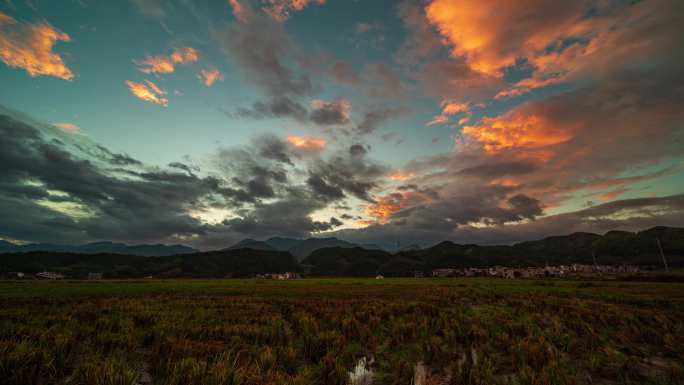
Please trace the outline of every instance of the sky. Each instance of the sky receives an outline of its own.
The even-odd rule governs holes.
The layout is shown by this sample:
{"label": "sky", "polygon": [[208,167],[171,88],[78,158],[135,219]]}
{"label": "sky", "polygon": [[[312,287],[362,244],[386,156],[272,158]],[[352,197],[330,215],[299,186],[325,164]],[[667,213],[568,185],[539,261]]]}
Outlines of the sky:
{"label": "sky", "polygon": [[659,225],[684,227],[684,3],[678,0],[517,1],[473,0],[71,0],[0,0],[0,239],[15,242],[83,243],[106,240],[130,243],[181,243],[205,250],[226,247],[244,238],[333,236],[353,242],[385,246],[428,245],[444,240],[462,243],[504,244],[579,231],[640,230]]}

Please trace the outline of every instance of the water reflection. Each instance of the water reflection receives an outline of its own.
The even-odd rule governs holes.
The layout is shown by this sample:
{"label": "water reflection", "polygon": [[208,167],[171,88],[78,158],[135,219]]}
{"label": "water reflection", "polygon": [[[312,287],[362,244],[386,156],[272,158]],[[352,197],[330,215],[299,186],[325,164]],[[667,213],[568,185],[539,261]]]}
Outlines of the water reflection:
{"label": "water reflection", "polygon": [[373,381],[373,371],[370,367],[365,356],[357,361],[356,365],[353,371],[349,372],[349,385],[371,385]]}

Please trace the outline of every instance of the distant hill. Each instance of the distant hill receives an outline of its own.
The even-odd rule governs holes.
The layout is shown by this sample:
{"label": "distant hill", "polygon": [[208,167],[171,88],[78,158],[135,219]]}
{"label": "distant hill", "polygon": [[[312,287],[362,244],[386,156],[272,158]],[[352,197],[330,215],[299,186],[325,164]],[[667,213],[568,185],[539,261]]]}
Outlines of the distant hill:
{"label": "distant hill", "polygon": [[369,250],[358,247],[352,248],[332,247],[315,250],[301,263],[311,266],[310,274],[318,276],[373,276],[377,273],[381,266],[388,262],[393,258],[392,254],[379,250]]}
{"label": "distant hill", "polygon": [[29,274],[45,271],[51,271],[61,273],[71,278],[86,278],[89,272],[103,273],[104,278],[140,278],[148,276],[163,277],[183,277],[206,278],[235,277],[251,277],[257,274],[299,271],[300,267],[289,253],[283,252],[246,249],[228,250],[158,257],[150,257],[115,254],[87,254],[39,252],[0,254],[0,273],[19,271]]}
{"label": "distant hill", "polygon": [[430,248],[400,252],[395,255],[424,260],[426,268],[443,268],[484,267],[497,265],[508,266],[537,266],[579,263],[591,264],[595,261],[600,264],[618,264],[661,265],[662,261],[658,248],[656,239],[660,240],[661,246],[671,266],[684,266],[684,228],[655,227],[638,233],[619,231],[610,231],[603,235],[588,233],[575,233],[564,236],[552,236],[540,240],[517,243],[511,246],[495,246],[461,245],[448,241],[442,242]]}
{"label": "distant hill", "polygon": [[68,245],[41,243],[33,243],[21,245],[17,245],[6,241],[0,241],[0,253],[38,252],[36,251],[46,252],[88,254],[106,253],[142,256],[164,256],[195,253],[197,250],[187,246],[181,245],[166,245],[162,244],[148,245],[143,244],[139,245],[127,245],[122,243],[106,242],[99,242],[80,245]]}
{"label": "distant hill", "polygon": [[251,239],[244,239],[225,250],[231,250],[245,248],[260,250],[268,250],[287,251],[294,256],[300,261],[305,258],[318,249],[336,247],[347,248],[360,247],[358,245],[335,238],[317,238],[299,239],[278,237],[274,237],[263,241],[259,241]]}
{"label": "distant hill", "polygon": [[[272,238],[266,241],[244,240],[226,250],[207,252],[186,253],[189,248],[181,246],[147,245],[129,246],[107,242],[78,246],[57,246],[69,251],[52,252],[30,251],[31,247],[41,248],[46,245],[29,245],[19,246],[0,240],[0,274],[15,271],[33,273],[46,270],[62,273],[69,277],[86,277],[88,272],[103,272],[105,277],[142,277],[150,275],[158,277],[249,277],[259,274],[292,271],[305,272],[312,276],[410,276],[417,271],[429,272],[434,269],[502,266],[523,267],[579,263],[586,264],[632,264],[644,266],[663,266],[658,242],[671,267],[684,267],[684,228],[657,227],[640,232],[611,231],[603,235],[588,233],[575,233],[564,236],[556,236],[511,245],[483,246],[445,241],[428,248],[421,249],[411,248],[394,254],[381,250],[364,248],[335,238],[312,238],[304,240],[285,238]],[[179,250],[184,252],[166,256],[148,256],[152,253],[168,252]],[[282,249],[291,246],[287,251],[276,250],[276,246]],[[6,252],[19,249],[23,252]]]}
{"label": "distant hill", "polygon": [[258,241],[253,239],[244,239],[230,247],[224,250],[248,249],[259,250],[266,250],[273,251],[278,250],[271,246],[266,242],[262,241]]}
{"label": "distant hill", "polygon": [[327,248],[358,248],[359,246],[355,244],[332,237],[330,238],[309,238],[301,242],[289,249],[289,252],[300,261],[309,256],[314,252],[320,249]]}
{"label": "distant hill", "polygon": [[269,245],[276,250],[283,251],[288,251],[303,241],[300,239],[291,238],[275,237],[269,238],[265,242]]}

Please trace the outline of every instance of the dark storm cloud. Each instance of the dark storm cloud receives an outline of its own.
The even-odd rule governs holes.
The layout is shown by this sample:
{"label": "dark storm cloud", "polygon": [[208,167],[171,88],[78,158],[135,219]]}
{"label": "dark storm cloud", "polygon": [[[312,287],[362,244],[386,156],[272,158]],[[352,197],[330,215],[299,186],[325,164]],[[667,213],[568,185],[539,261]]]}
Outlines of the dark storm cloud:
{"label": "dark storm cloud", "polygon": [[96,144],[96,148],[101,151],[105,158],[111,165],[118,166],[138,166],[143,164],[141,162],[125,154],[118,153],[114,153],[102,146]]}
{"label": "dark storm cloud", "polygon": [[326,206],[324,202],[314,199],[306,189],[298,188],[290,188],[285,196],[274,202],[256,204],[252,210],[246,211],[238,218],[226,220],[223,224],[233,231],[259,238],[277,235],[301,237],[306,236],[313,232],[327,231],[339,225],[337,220],[327,222],[315,221],[310,218],[311,213]]}
{"label": "dark storm cloud", "polygon": [[330,201],[334,201],[344,199],[345,195],[343,191],[340,187],[329,185],[321,175],[313,174],[307,179],[307,184],[312,190],[316,196],[323,200]]}
{"label": "dark storm cloud", "polygon": [[404,185],[397,187],[397,191],[410,191],[419,193],[433,200],[439,199],[439,192],[431,188],[422,188],[414,184],[407,184],[409,185]]}
{"label": "dark storm cloud", "polygon": [[[128,242],[182,242],[186,240],[198,247],[222,247],[242,237],[264,235],[308,236],[312,233],[332,230],[342,224],[336,217],[327,221],[311,220],[312,214],[332,203],[343,203],[348,194],[370,200],[370,191],[384,169],[365,158],[365,153],[354,157],[347,151],[328,159],[312,159],[304,157],[280,138],[270,135],[257,136],[246,146],[221,149],[214,156],[210,176],[200,177],[198,167],[175,161],[166,168],[150,167],[138,161],[116,157],[112,151],[80,137],[65,137],[57,143],[45,127],[21,121],[7,114],[0,114],[0,162],[4,166],[0,178],[0,237],[32,241],[53,242],[84,242],[104,239]],[[225,221],[211,224],[201,221],[191,213],[202,213],[212,208],[233,210],[235,214]]]}
{"label": "dark storm cloud", "polygon": [[509,176],[522,175],[532,173],[538,170],[539,165],[531,162],[515,161],[506,161],[508,162],[487,163],[465,168],[458,171],[458,174],[464,176],[471,176],[483,178],[497,178],[505,176]]}
{"label": "dark storm cloud", "polygon": [[251,107],[241,107],[233,112],[227,111],[223,111],[230,117],[253,119],[267,119],[289,117],[301,121],[308,119],[308,113],[307,108],[292,98],[284,96],[278,96],[265,101],[258,101],[253,103]]}
{"label": "dark storm cloud", "polygon": [[332,102],[316,101],[310,114],[310,120],[317,125],[340,125],[349,123],[349,112],[351,108],[351,104],[345,99],[339,99]]}
{"label": "dark storm cloud", "polygon": [[195,172],[200,172],[199,167],[189,165],[179,162],[172,162],[168,164],[168,167],[182,170],[186,172],[190,175],[194,175]]}
{"label": "dark storm cloud", "polygon": [[[130,171],[127,179],[120,179],[107,174],[96,162],[65,151],[64,146],[57,145],[32,125],[15,119],[8,115],[0,115],[0,161],[3,165],[3,172],[0,176],[0,198],[3,207],[0,228],[2,235],[13,238],[56,242],[81,241],[95,239],[138,240],[154,240],[167,238],[170,234],[189,235],[205,233],[203,225],[185,213],[187,207],[207,196],[219,193],[219,181],[211,177],[201,178],[190,175],[161,170],[138,172]],[[73,216],[54,208],[53,203],[69,204],[62,209],[73,212]],[[4,215],[16,211],[10,207],[20,208],[23,213],[18,217]],[[140,164],[126,159],[123,165]],[[111,155],[110,151],[99,148],[104,153]],[[39,202],[35,199],[41,196],[43,200]]]}
{"label": "dark storm cloud", "polygon": [[353,157],[361,157],[365,156],[368,152],[367,148],[363,145],[359,144],[354,144],[349,147],[349,154]]}
{"label": "dark storm cloud", "polygon": [[381,125],[387,121],[401,116],[408,113],[408,109],[404,107],[383,107],[371,110],[370,110],[365,113],[362,120],[355,128],[355,130],[358,134],[363,135],[369,134],[373,132]]}
{"label": "dark storm cloud", "polygon": [[385,167],[366,158],[367,149],[359,144],[353,144],[346,153],[342,153],[332,156],[329,160],[316,162],[309,170],[310,173],[308,183],[318,194],[329,199],[337,199],[343,194],[349,194],[359,199],[369,202],[374,202],[370,192],[378,186],[378,180],[389,170]]}
{"label": "dark storm cloud", "polygon": [[265,158],[292,165],[291,154],[287,143],[280,138],[274,135],[263,135],[252,141],[258,150],[259,155]]}

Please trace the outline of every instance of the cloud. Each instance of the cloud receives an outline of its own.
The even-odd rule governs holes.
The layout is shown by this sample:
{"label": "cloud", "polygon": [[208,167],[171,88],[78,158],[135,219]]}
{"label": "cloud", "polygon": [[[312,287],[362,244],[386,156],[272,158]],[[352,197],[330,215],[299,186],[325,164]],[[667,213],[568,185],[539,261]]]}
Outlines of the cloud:
{"label": "cloud", "polygon": [[404,107],[380,107],[366,112],[361,121],[355,128],[355,130],[358,134],[365,135],[372,133],[381,125],[387,121],[399,117],[408,113],[408,109]]}
{"label": "cloud", "polygon": [[405,181],[410,179],[417,175],[416,174],[415,172],[400,170],[395,170],[386,175],[390,180],[397,181]]}
{"label": "cloud", "polygon": [[475,2],[468,0],[433,0],[426,7],[427,20],[436,27],[440,33],[450,44],[453,56],[467,57],[470,67],[479,72],[499,75],[503,67],[513,66],[519,57],[529,57],[546,48],[554,41],[573,36],[572,32],[576,30],[584,12],[583,2],[565,3],[561,5],[535,0],[528,1],[524,4],[520,3],[500,4],[494,1]]}
{"label": "cloud", "polygon": [[233,111],[224,111],[229,117],[255,119],[292,118],[301,122],[309,122],[320,126],[339,125],[350,123],[351,103],[347,100],[342,98],[329,102],[316,99],[311,102],[311,110],[293,98],[285,96],[271,98],[264,101],[257,101],[253,103],[251,107],[240,107]]}
{"label": "cloud", "polygon": [[166,97],[166,92],[161,89],[153,83],[149,81],[145,80],[144,83],[138,83],[128,80],[125,82],[128,87],[133,95],[142,100],[147,101],[164,106],[164,107],[168,106],[168,100]]}
{"label": "cloud", "polygon": [[402,79],[399,73],[385,63],[375,63],[367,66],[363,75],[363,78],[368,88],[368,93],[371,97],[394,98],[403,98],[408,92],[409,87]]}
{"label": "cloud", "polygon": [[228,0],[230,5],[232,9],[233,14],[237,20],[244,23],[248,21],[248,12],[246,8],[242,6],[242,5],[239,0]]}
{"label": "cloud", "polygon": [[667,0],[647,2],[569,2],[559,5],[540,0],[501,4],[495,1],[476,2],[469,0],[430,0],[424,8],[426,22],[435,27],[450,50],[453,61],[462,63],[467,78],[485,78],[503,79],[507,70],[525,65],[531,69],[530,74],[495,93],[498,98],[517,96],[536,88],[578,79],[599,77],[606,71],[611,71],[628,61],[636,65],[650,65],[653,56],[666,54],[682,42],[679,36],[682,31],[681,2]]}
{"label": "cloud", "polygon": [[358,85],[360,81],[360,77],[355,71],[353,67],[348,63],[344,62],[335,62],[330,69],[330,76],[338,82],[344,84],[354,85]]}
{"label": "cloud", "polygon": [[240,65],[247,75],[248,79],[263,87],[271,98],[308,96],[313,90],[312,82],[306,73],[298,74],[290,68],[289,63],[300,59],[297,49],[290,40],[282,26],[267,19],[256,17],[248,24],[236,23],[225,30],[214,32],[215,37],[222,45],[230,60],[234,60]]}
{"label": "cloud", "polygon": [[208,70],[202,69],[200,72],[199,77],[202,81],[207,87],[211,87],[215,82],[219,80],[223,80],[223,75],[217,70],[216,69],[212,70]]}
{"label": "cloud", "polygon": [[152,19],[162,20],[166,17],[166,13],[163,8],[164,0],[131,0],[131,1],[141,14],[146,17]]}
{"label": "cloud", "polygon": [[134,61],[137,65],[141,66],[140,71],[144,73],[149,73],[166,74],[175,72],[175,64],[186,64],[198,61],[198,55],[196,50],[191,47],[176,48],[169,56],[148,56],[144,59],[140,61]]}
{"label": "cloud", "polygon": [[412,225],[408,222],[383,225],[372,225],[362,230],[341,230],[330,234],[356,243],[374,243],[387,244],[389,240],[401,239],[403,244],[418,243],[428,246],[445,240],[449,240],[463,244],[510,244],[523,241],[542,239],[551,235],[564,235],[576,232],[590,232],[602,234],[611,230],[637,231],[661,225],[680,227],[684,226],[684,194],[670,196],[621,200],[594,206],[590,208],[541,218],[520,223],[492,226],[462,226],[455,228],[451,226],[441,226],[439,221],[430,226],[428,221],[422,222],[425,226]]}
{"label": "cloud", "polygon": [[359,223],[365,225],[380,224],[385,224],[398,212],[409,207],[419,205],[433,200],[433,197],[420,191],[401,191],[379,197],[376,202],[366,207],[365,214],[373,219],[362,221]]}
{"label": "cloud", "polygon": [[308,119],[308,112],[305,106],[294,100],[288,97],[279,97],[264,101],[260,101],[254,102],[252,106],[248,108],[242,107],[238,108],[235,112],[226,111],[226,114],[230,117],[258,119],[277,118],[286,117],[290,117],[300,121],[304,121]]}
{"label": "cloud", "polygon": [[75,124],[66,122],[58,122],[53,125],[69,133],[79,133],[80,131],[80,127]]}
{"label": "cloud", "polygon": [[367,202],[374,202],[371,191],[379,186],[378,181],[388,172],[386,167],[367,158],[367,152],[366,148],[358,144],[351,145],[348,151],[339,153],[326,160],[318,160],[309,167],[309,176],[308,183],[321,198],[330,201],[342,199],[347,194]]}
{"label": "cloud", "polygon": [[507,149],[520,148],[538,148],[562,143],[572,138],[573,128],[562,122],[547,122],[543,116],[510,114],[505,116],[494,118],[484,118],[481,125],[475,126],[465,126],[462,131],[463,135],[482,144],[485,152],[496,152]]}
{"label": "cloud", "polygon": [[[0,211],[5,214],[0,219],[0,233],[5,237],[45,242],[80,242],[105,239],[128,241],[147,241],[171,239],[177,236],[195,236],[207,232],[202,224],[187,215],[186,210],[188,206],[202,207],[202,203],[211,196],[219,194],[218,181],[213,177],[201,178],[164,170],[153,169],[141,172],[127,166],[140,167],[141,163],[129,157],[125,160],[104,147],[96,148],[83,135],[62,137],[65,142],[51,140],[52,134],[48,128],[21,121],[3,112],[0,116],[0,159],[4,167],[0,180]],[[73,151],[76,145],[93,153],[106,152],[108,161],[102,165],[97,158],[90,158],[87,152]],[[122,178],[113,173],[106,171],[110,164],[122,165],[127,172]]]}
{"label": "cloud", "polygon": [[316,99],[311,102],[311,107],[310,120],[316,124],[321,125],[339,125],[348,123],[351,111],[351,102],[343,98],[330,102]]}
{"label": "cloud", "polygon": [[326,139],[313,137],[291,136],[287,136],[287,142],[299,150],[307,152],[317,153],[323,151],[325,148],[327,143]]}
{"label": "cloud", "polygon": [[325,4],[326,0],[263,0],[264,5],[262,9],[267,14],[273,19],[280,22],[286,21],[290,17],[290,13],[296,11],[300,11],[312,4],[322,5]]}
{"label": "cloud", "polygon": [[441,103],[442,113],[434,117],[432,121],[428,122],[427,125],[429,126],[437,124],[443,124],[449,122],[449,117],[455,115],[462,113],[467,114],[470,110],[470,103],[461,103],[453,101],[446,100]]}
{"label": "cloud", "polygon": [[8,66],[25,70],[31,77],[42,76],[51,76],[65,80],[72,80],[74,76],[73,72],[67,67],[61,56],[53,51],[53,46],[58,42],[71,42],[69,35],[56,29],[46,22],[41,22],[33,24],[20,22],[0,11],[0,59]]}

